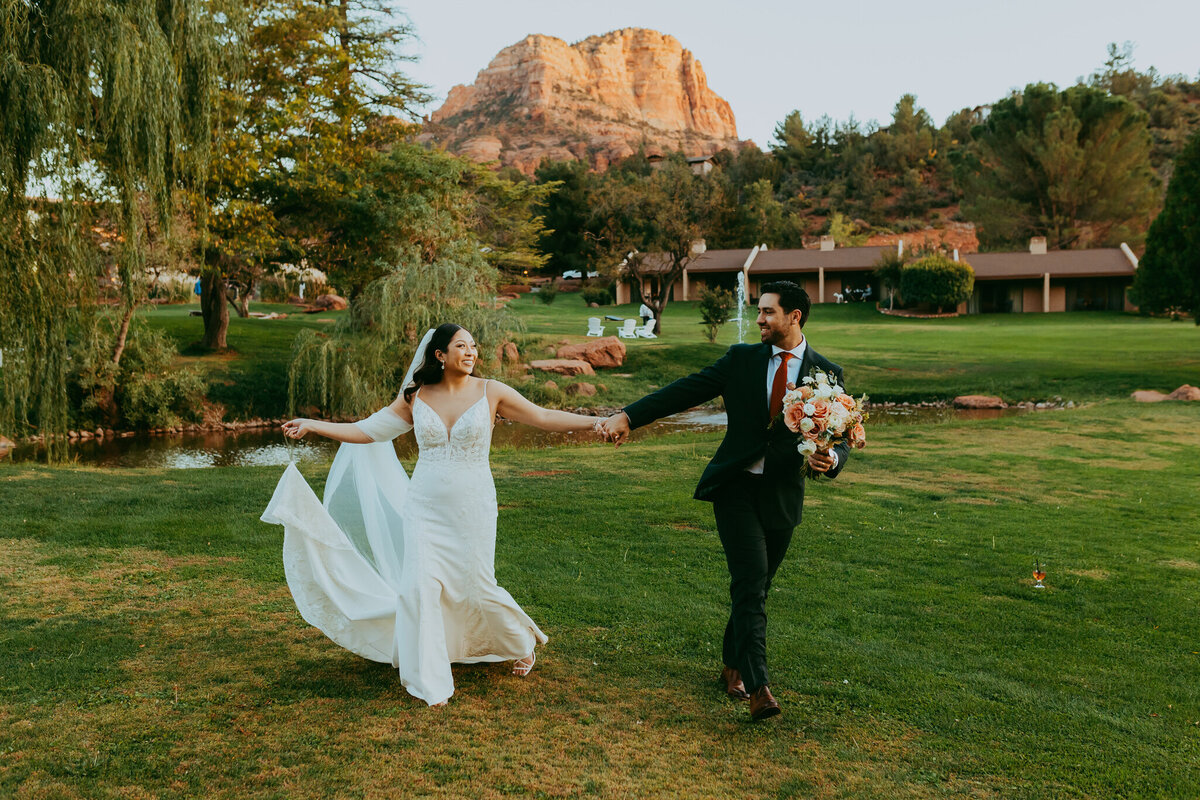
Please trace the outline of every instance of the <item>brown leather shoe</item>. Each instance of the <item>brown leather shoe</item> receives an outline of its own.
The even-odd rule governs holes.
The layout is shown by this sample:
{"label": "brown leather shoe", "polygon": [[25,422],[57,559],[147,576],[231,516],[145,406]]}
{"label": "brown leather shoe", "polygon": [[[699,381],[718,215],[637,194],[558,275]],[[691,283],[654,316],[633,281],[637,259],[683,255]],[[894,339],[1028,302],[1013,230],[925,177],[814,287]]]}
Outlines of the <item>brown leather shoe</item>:
{"label": "brown leather shoe", "polygon": [[750,696],[746,689],[742,679],[738,670],[728,667],[724,667],[719,677],[719,681],[726,693],[731,699],[739,701],[749,700]]}
{"label": "brown leather shoe", "polygon": [[759,721],[779,715],[781,711],[780,705],[775,699],[767,686],[763,685],[754,691],[750,697],[750,713],[752,721]]}

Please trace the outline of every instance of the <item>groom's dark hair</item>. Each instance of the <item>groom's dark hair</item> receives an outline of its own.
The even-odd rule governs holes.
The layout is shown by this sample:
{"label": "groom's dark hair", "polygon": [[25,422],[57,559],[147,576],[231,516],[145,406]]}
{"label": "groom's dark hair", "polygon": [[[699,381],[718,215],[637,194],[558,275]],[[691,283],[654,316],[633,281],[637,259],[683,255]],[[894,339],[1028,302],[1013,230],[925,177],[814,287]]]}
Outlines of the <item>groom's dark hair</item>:
{"label": "groom's dark hair", "polygon": [[805,324],[809,316],[811,305],[811,299],[805,290],[799,285],[794,282],[786,280],[778,280],[763,284],[760,289],[760,294],[774,293],[779,296],[779,303],[784,312],[789,314],[796,309],[801,311],[801,329]]}

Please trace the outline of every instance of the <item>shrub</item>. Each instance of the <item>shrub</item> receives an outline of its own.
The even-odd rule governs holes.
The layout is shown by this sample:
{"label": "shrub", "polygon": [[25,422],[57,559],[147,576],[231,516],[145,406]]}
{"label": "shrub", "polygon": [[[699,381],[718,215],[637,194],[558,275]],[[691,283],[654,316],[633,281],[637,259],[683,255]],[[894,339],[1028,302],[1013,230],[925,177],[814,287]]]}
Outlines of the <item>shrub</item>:
{"label": "shrub", "polygon": [[93,319],[83,326],[71,352],[71,371],[67,385],[76,412],[72,423],[89,428],[97,424],[135,428],[167,427],[198,418],[205,395],[205,384],[195,369],[178,365],[178,353],[167,335],[137,319],[131,325],[119,366],[111,361],[116,322],[110,318]]}
{"label": "shrub", "polygon": [[285,303],[292,293],[285,279],[276,275],[272,275],[263,278],[259,286],[260,292],[260,298],[262,302],[271,303]]}
{"label": "shrub", "polygon": [[730,314],[736,302],[732,293],[720,287],[706,287],[701,294],[699,307],[703,324],[705,328],[707,337],[710,343],[715,342],[719,328],[729,320]]}
{"label": "shrub", "polygon": [[953,307],[969,298],[973,289],[974,277],[973,269],[965,262],[956,262],[941,254],[934,254],[922,258],[904,266],[901,271],[900,292],[907,303],[929,303],[940,311],[946,307]]}
{"label": "shrub", "polygon": [[559,291],[556,279],[551,279],[550,281],[542,285],[539,292],[536,295],[540,302],[548,305],[553,303]]}
{"label": "shrub", "polygon": [[612,304],[615,300],[614,291],[614,284],[610,283],[603,284],[599,283],[584,285],[581,292],[584,303],[589,306],[593,303],[603,306]]}

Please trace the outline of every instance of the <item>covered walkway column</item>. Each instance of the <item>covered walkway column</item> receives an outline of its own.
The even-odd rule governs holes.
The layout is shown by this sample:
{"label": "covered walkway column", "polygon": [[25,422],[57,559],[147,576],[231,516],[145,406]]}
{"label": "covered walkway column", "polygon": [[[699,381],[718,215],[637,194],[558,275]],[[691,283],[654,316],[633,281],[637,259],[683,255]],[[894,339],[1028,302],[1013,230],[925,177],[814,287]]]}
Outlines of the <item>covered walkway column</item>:
{"label": "covered walkway column", "polygon": [[1044,273],[1043,280],[1043,313],[1049,313],[1050,309],[1050,273]]}
{"label": "covered walkway column", "polygon": [[825,303],[825,275],[823,267],[818,267],[818,303]]}
{"label": "covered walkway column", "polygon": [[691,300],[689,284],[689,276],[686,266],[682,272],[682,299],[686,301]]}

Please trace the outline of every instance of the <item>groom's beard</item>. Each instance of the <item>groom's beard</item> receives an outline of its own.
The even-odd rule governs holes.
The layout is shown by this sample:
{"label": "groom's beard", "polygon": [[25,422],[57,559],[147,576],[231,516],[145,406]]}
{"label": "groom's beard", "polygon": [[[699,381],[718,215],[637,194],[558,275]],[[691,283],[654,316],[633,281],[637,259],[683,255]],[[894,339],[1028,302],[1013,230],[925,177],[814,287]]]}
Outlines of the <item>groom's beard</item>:
{"label": "groom's beard", "polygon": [[767,327],[760,327],[760,335],[762,343],[773,345],[777,345],[786,338],[787,332]]}

